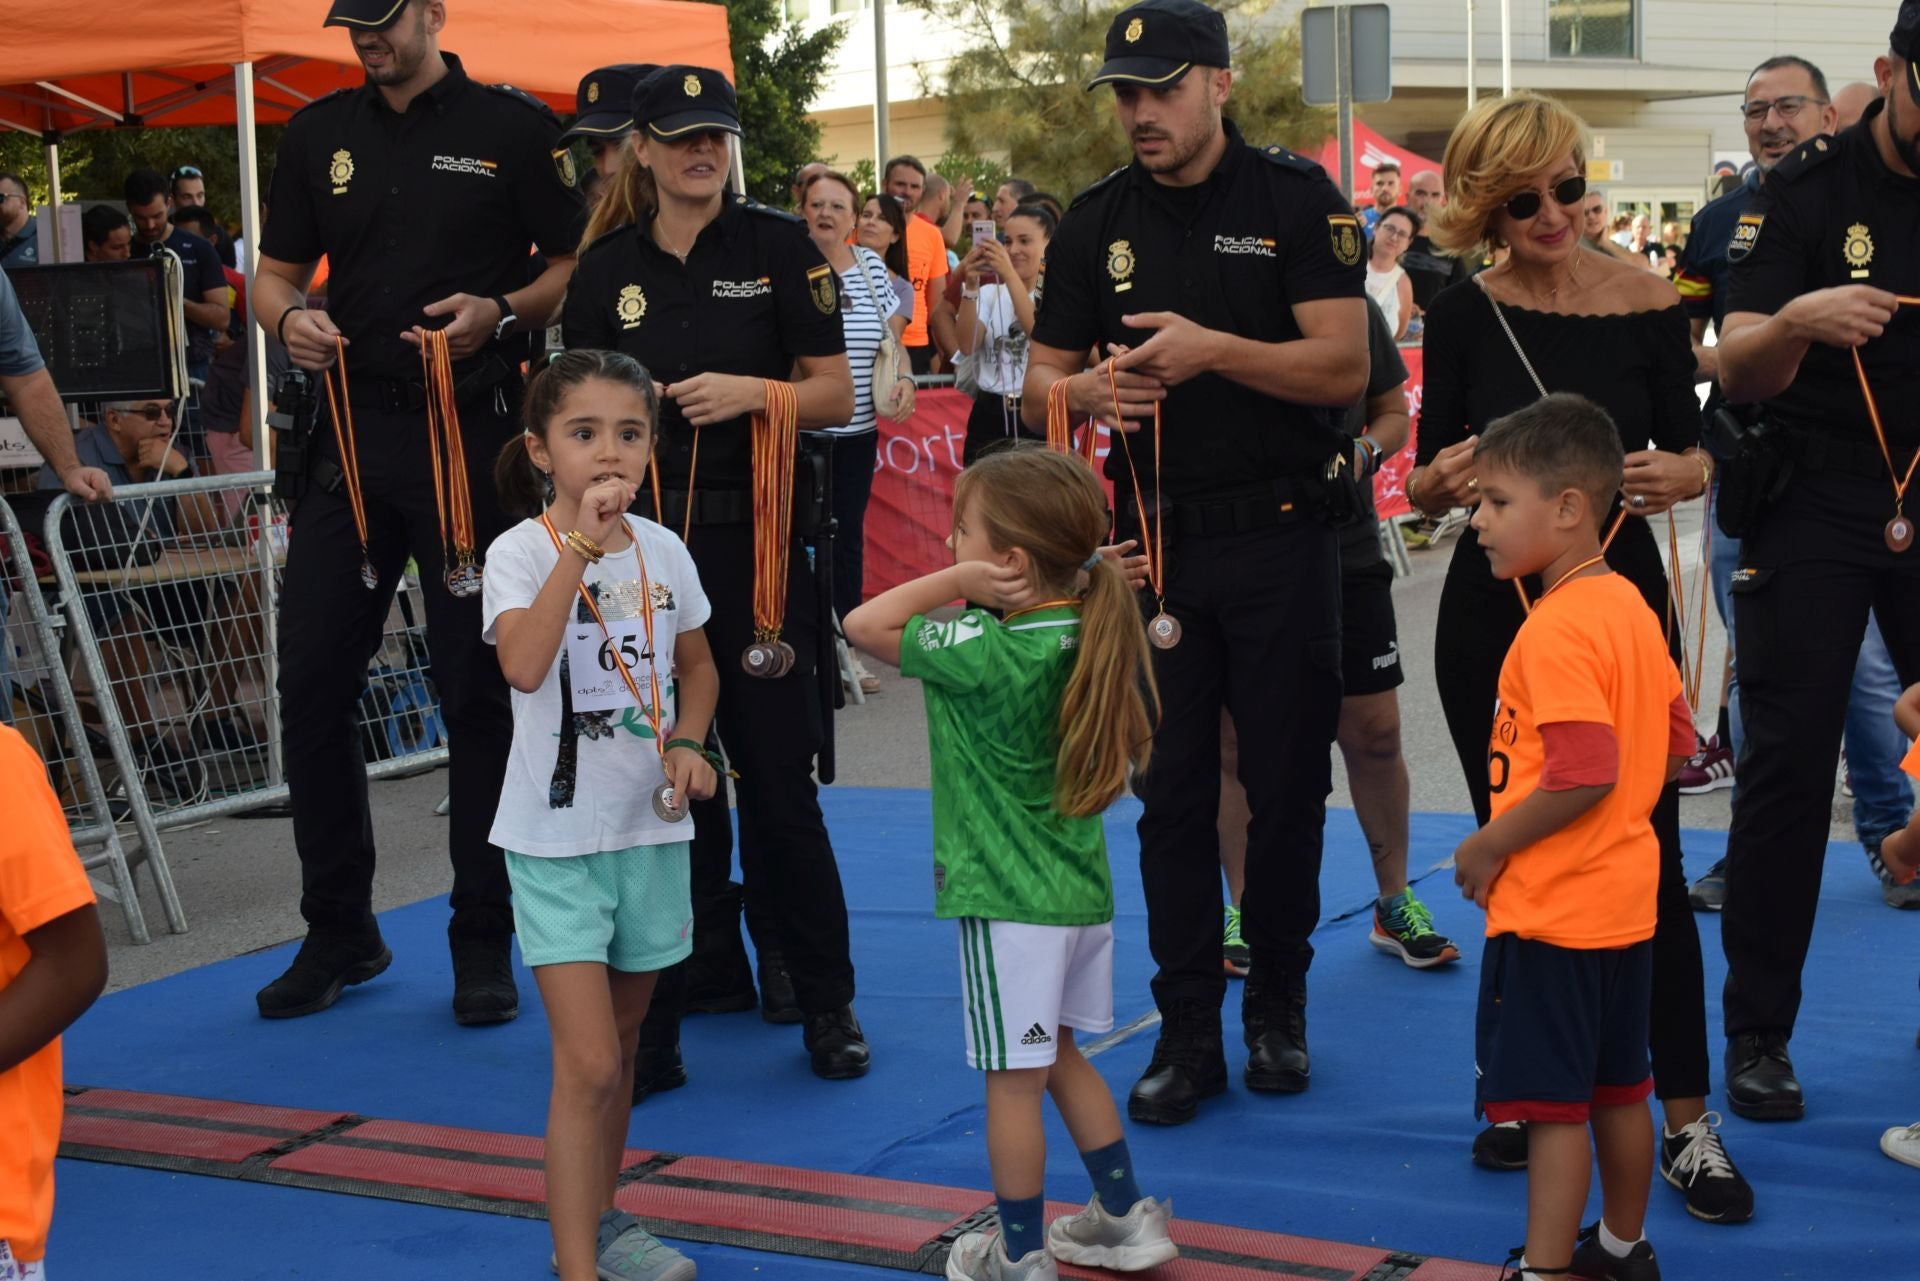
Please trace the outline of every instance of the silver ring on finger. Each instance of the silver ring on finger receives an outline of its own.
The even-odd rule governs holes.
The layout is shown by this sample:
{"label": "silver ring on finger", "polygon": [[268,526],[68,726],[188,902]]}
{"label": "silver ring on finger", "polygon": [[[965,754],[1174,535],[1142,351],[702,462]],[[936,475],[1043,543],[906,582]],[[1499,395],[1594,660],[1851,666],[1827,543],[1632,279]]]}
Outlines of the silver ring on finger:
{"label": "silver ring on finger", "polygon": [[1647,505],[1647,500],[1645,496],[1636,494],[1629,499],[1630,506],[1636,509],[1644,509]]}

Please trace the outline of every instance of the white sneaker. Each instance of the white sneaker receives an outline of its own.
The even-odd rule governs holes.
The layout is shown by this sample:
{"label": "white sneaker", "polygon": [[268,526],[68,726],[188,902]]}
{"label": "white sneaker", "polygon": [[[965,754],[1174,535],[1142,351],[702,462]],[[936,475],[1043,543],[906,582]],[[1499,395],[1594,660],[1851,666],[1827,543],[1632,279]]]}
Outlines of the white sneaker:
{"label": "white sneaker", "polygon": [[1920,1169],[1920,1122],[1907,1126],[1890,1128],[1881,1135],[1880,1148],[1885,1154],[1895,1160]]}
{"label": "white sneaker", "polygon": [[945,1272],[948,1281],[1058,1281],[1058,1271],[1053,1259],[1045,1248],[1032,1251],[1017,1262],[1010,1260],[1005,1252],[1001,1232],[971,1232],[959,1238],[950,1249]]}
{"label": "white sneaker", "polygon": [[866,668],[859,654],[853,654],[851,662],[852,675],[863,693],[868,694],[878,693],[881,686],[880,679]]}
{"label": "white sneaker", "polygon": [[1049,1226],[1048,1248],[1054,1257],[1064,1262],[1125,1272],[1143,1271],[1178,1257],[1178,1249],[1170,1238],[1171,1202],[1145,1197],[1133,1205],[1126,1215],[1118,1218],[1107,1212],[1096,1194],[1080,1214],[1058,1219]]}

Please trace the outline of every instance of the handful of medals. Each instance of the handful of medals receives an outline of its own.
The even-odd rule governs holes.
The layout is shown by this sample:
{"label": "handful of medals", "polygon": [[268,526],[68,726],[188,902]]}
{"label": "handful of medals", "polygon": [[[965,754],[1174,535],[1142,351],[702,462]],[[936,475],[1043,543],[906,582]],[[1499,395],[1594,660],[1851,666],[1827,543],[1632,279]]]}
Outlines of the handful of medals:
{"label": "handful of medals", "polygon": [[780,638],[786,610],[791,539],[794,478],[798,441],[797,393],[790,382],[767,380],[765,410],[751,417],[751,446],[753,462],[754,566],[753,607],[756,640],[742,653],[741,666],[748,676],[777,680],[792,671],[798,661],[793,647]]}
{"label": "handful of medals", "polygon": [[474,520],[448,340],[444,331],[436,330],[423,333],[421,351],[425,377],[427,414],[436,502],[448,591],[457,598],[473,597],[483,591],[482,570],[476,555]]}

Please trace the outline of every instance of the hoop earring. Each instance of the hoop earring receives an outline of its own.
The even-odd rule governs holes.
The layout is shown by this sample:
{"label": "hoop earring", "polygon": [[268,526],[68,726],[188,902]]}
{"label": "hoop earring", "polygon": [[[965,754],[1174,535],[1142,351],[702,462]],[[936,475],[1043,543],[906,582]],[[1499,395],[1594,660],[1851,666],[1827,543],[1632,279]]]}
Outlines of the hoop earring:
{"label": "hoop earring", "polygon": [[555,502],[555,491],[553,478],[550,472],[540,471],[543,480],[544,492],[544,504],[549,507]]}

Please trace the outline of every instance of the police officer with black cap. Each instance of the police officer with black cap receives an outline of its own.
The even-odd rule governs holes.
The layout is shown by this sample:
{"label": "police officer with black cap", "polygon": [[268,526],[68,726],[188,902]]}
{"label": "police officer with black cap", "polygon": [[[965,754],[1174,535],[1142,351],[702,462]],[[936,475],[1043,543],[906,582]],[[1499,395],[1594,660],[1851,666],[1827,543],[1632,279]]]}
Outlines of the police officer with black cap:
{"label": "police officer with black cap", "polygon": [[1111,83],[1135,160],[1077,197],[1050,246],[1022,408],[1030,426],[1041,425],[1057,383],[1072,413],[1124,419],[1128,430],[1108,455],[1122,537],[1141,539],[1153,583],[1143,602],[1164,712],[1150,767],[1136,785],[1146,807],[1138,828],[1162,1030],[1150,1065],[1130,1096],[1129,1115],[1142,1122],[1180,1124],[1227,1084],[1219,1008],[1225,992],[1216,823],[1222,705],[1239,728],[1240,770],[1252,801],[1242,925],[1253,956],[1243,1002],[1249,1088],[1293,1092],[1309,1084],[1304,1012],[1331,753],[1342,698],[1335,468],[1352,465],[1341,416],[1364,392],[1369,370],[1362,239],[1355,214],[1318,166],[1281,148],[1251,146],[1222,114],[1232,84],[1225,19],[1195,0],[1147,0],[1121,11],[1108,30],[1105,62],[1088,88]]}
{"label": "police officer with black cap", "polygon": [[[804,1023],[813,1072],[831,1080],[864,1075],[870,1053],[852,1008],[854,984],[844,895],[811,773],[825,734],[817,663],[834,661],[819,645],[818,596],[798,536],[792,539],[784,564],[772,564],[781,530],[755,508],[752,416],[778,417],[779,402],[791,399],[800,429],[842,424],[852,412],[853,392],[832,272],[797,217],[739,199],[728,190],[729,137],[740,133],[735,93],[723,75],[707,68],[668,65],[639,85],[624,165],[599,196],[562,318],[567,347],[615,348],[640,360],[664,387],[657,460],[667,527],[683,530],[714,610],[705,628],[723,673],[716,728],[738,780],[741,868],[755,895],[770,906]],[[760,644],[754,604],[757,560],[787,579],[780,641],[792,649],[792,666],[766,677],[743,666]],[[709,803],[693,802],[695,883],[724,883],[731,863],[729,818],[724,791]],[[661,1017],[649,1015],[636,1087],[666,1088],[685,1080]],[[713,920],[696,902],[696,958]],[[666,1010],[677,998],[665,980],[654,1009]],[[791,451],[778,464],[786,476],[796,471]],[[652,496],[643,494],[637,508],[652,516]],[[739,949],[736,907],[730,946]]]}
{"label": "police officer with black cap", "polygon": [[[264,1017],[312,1014],[391,962],[371,911],[375,851],[357,707],[394,592],[409,556],[419,565],[435,681],[451,745],[452,946],[455,1018],[464,1025],[508,1021],[519,1011],[509,956],[513,920],[502,852],[486,841],[512,737],[507,687],[480,625],[475,567],[446,555],[463,522],[436,499],[437,479],[456,490],[458,472],[435,473],[421,353],[428,328],[447,333],[472,511],[471,546],[482,551],[509,523],[496,508],[490,468],[499,448],[517,428],[521,355],[505,345],[516,329],[543,326],[560,304],[580,232],[581,205],[557,118],[535,99],[507,87],[476,84],[437,41],[447,16],[443,0],[335,0],[325,23],[349,29],[366,81],[315,102],[292,118],[280,146],[253,300],[254,316],[306,371],[328,370],[344,342],[348,394],[340,416],[341,448],[325,411],[295,517],[278,628],[285,753],[308,934],[291,967],[257,996]],[[327,311],[305,306],[313,268],[324,254],[332,264]],[[546,254],[547,269],[529,284],[528,255],[535,244]]]}
{"label": "police officer with black cap", "polygon": [[576,118],[561,137],[561,145],[568,145],[577,139],[585,139],[593,160],[595,177],[588,179],[587,193],[590,200],[599,183],[615,175],[621,163],[623,140],[633,131],[632,100],[639,83],[659,68],[654,64],[617,64],[595,69],[581,79],[576,96]]}
{"label": "police officer with black cap", "polygon": [[1719,347],[1720,384],[1732,402],[1763,402],[1763,430],[1742,440],[1721,478],[1722,523],[1745,536],[1733,586],[1745,744],[1739,766],[1741,797],[1729,835],[1723,939],[1729,966],[1724,995],[1729,1105],[1752,1119],[1798,1119],[1805,1103],[1787,1050],[1801,1000],[1801,973],[1812,930],[1825,856],[1832,782],[1853,669],[1871,610],[1876,614],[1903,685],[1920,681],[1920,548],[1913,547],[1920,497],[1907,489],[1920,441],[1920,308],[1911,307],[1920,286],[1920,0],[1905,0],[1875,76],[1882,96],[1851,129],[1807,140],[1775,166],[1736,227],[1731,247],[1730,297]]}

